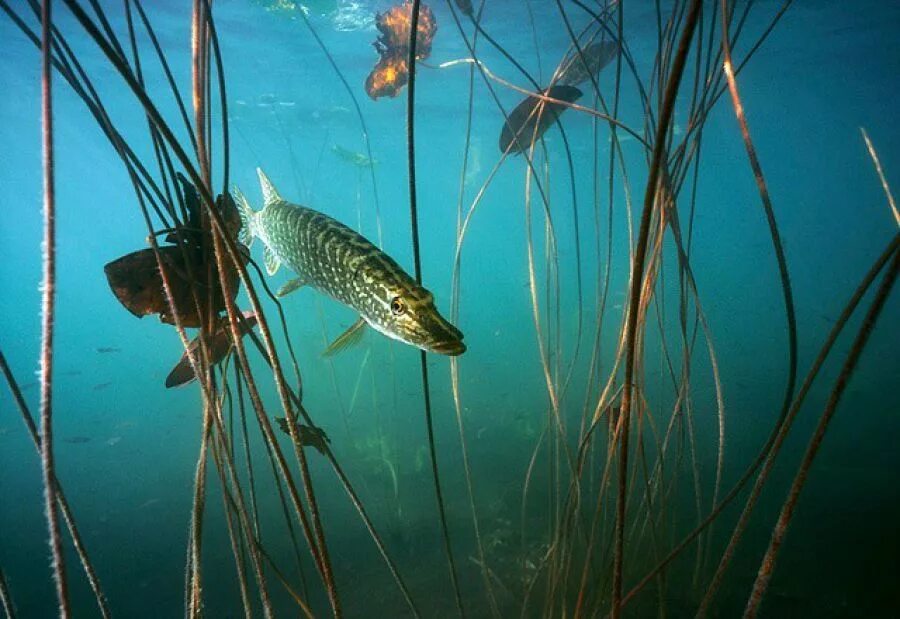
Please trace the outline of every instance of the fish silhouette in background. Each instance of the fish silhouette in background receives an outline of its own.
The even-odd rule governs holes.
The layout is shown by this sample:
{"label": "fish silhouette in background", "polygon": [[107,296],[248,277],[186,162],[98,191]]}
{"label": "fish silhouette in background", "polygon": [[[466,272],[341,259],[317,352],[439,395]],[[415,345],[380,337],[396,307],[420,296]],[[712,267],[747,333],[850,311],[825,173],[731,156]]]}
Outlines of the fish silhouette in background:
{"label": "fish silhouette in background", "polygon": [[[311,446],[322,454],[326,456],[327,444],[331,442],[330,440],[322,429],[308,426],[295,421],[295,428],[298,439],[301,446]],[[282,417],[274,418],[283,433],[290,435],[290,431],[287,419]]]}
{"label": "fish silhouette in background", "polygon": [[375,158],[370,159],[366,154],[353,151],[336,144],[333,144],[331,150],[339,157],[346,162],[361,168],[368,168],[379,163]]}
{"label": "fish silhouette in background", "polygon": [[90,442],[92,440],[90,437],[82,436],[75,436],[71,437],[65,438],[62,440],[67,443],[74,444],[82,444]]}

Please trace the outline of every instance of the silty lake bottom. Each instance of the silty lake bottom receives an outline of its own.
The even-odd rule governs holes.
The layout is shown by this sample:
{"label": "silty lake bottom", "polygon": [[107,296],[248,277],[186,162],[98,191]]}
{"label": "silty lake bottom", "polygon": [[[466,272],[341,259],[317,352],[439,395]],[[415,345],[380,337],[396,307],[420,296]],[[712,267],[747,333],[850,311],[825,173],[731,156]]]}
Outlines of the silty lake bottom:
{"label": "silty lake bottom", "polygon": [[362,0],[59,1],[49,3],[53,42],[42,56],[42,3],[0,1],[0,189],[0,312],[4,317],[0,400],[0,607],[12,617],[76,616],[621,617],[896,617],[900,612],[900,395],[898,255],[900,7],[889,2],[499,0],[410,3]]}

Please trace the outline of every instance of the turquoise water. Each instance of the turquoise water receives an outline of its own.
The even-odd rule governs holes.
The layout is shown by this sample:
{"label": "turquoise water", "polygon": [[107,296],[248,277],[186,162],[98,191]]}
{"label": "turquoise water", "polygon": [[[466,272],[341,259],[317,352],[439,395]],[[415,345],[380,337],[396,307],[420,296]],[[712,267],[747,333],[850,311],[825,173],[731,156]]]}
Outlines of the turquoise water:
{"label": "turquoise water", "polygon": [[[56,468],[115,616],[174,616],[184,612],[186,548],[203,415],[197,384],[168,391],[162,384],[183,350],[176,331],[151,316],[140,321],[118,305],[104,277],[104,264],[146,245],[147,231],[124,167],[79,98],[57,77],[54,86],[58,248],[54,421]],[[794,3],[737,79],[783,240],[796,302],[801,379],[862,276],[898,230],[858,129],[867,128],[895,193],[900,191],[900,126],[895,122],[900,62],[900,8],[879,0]],[[296,11],[243,0],[213,3],[227,82],[231,179],[258,209],[262,201],[254,168],[263,168],[286,199],[317,209],[357,229],[412,271],[407,173],[406,96],[370,100],[362,86],[375,61],[373,15],[390,4],[363,2],[311,7],[310,20],[358,99],[371,142],[377,193],[369,172],[340,154],[367,151],[353,102]],[[460,404],[480,529],[501,615],[519,615],[523,579],[545,550],[560,480],[542,446],[523,510],[522,492],[533,451],[543,435],[550,404],[532,312],[524,209],[526,164],[520,155],[506,160],[478,203],[463,249],[458,319],[469,350],[459,360]],[[900,613],[900,493],[899,298],[893,292],[833,420],[799,503],[762,609],[764,616],[891,617]],[[304,289],[281,301],[303,378],[305,407],[323,430],[375,523],[424,617],[455,615],[432,485],[417,351],[371,331],[358,346],[330,359],[320,353],[357,315],[315,291]],[[787,370],[787,335],[777,268],[766,221],[727,92],[705,122],[692,229],[691,264],[718,359],[726,412],[723,490],[732,487],[760,448],[778,416]],[[583,409],[595,406],[599,393],[588,385],[599,286],[608,267],[610,283],[599,357],[604,381],[611,370],[628,283],[628,201],[635,237],[647,176],[647,154],[638,141],[620,133],[629,186],[616,171],[612,216],[608,216],[609,127],[576,110],[561,116],[573,158],[579,218],[584,329],[577,331],[575,227],[566,157],[558,130],[548,130],[542,163],[558,247],[559,323],[547,319],[557,302],[547,281],[545,227],[537,194],[531,208],[543,342],[561,341],[557,388],[581,341],[561,409],[573,448]],[[41,261],[40,56],[5,14],[0,19],[0,212],[2,349],[35,416],[37,412]],[[469,66],[435,67],[468,54],[446,4],[432,4],[439,31],[416,83],[418,201],[424,282],[448,316],[469,90]],[[6,386],[0,389],[0,564],[20,617],[52,616],[56,610],[43,511],[40,462]],[[349,616],[404,616],[407,606],[326,460],[309,449],[309,460],[344,612]],[[713,608],[723,617],[742,610],[782,502],[871,295],[854,317],[797,418]],[[469,616],[490,616],[476,548],[447,357],[428,355],[437,449],[461,592]],[[570,44],[555,2],[488,1],[482,27],[543,84]],[[662,340],[680,368],[677,255],[667,232],[663,272],[649,316],[642,379],[649,408],[663,426],[676,398]],[[144,115],[129,90],[61,2],[55,17],[129,144],[151,167],[156,165]],[[211,459],[203,541],[203,601],[208,617],[239,616],[242,612],[218,477]],[[249,437],[261,534],[271,558],[296,585],[299,573],[260,431],[250,416]],[[690,382],[704,515],[711,505],[716,463],[716,404],[705,340],[699,335]],[[469,158],[462,203],[467,209],[500,157],[497,141],[504,118],[476,73]],[[673,564],[665,597],[669,616],[692,616],[740,510],[731,506],[715,524],[710,556],[694,583],[694,548]],[[190,12],[187,4],[167,1],[146,6],[183,94],[190,89]],[[649,3],[626,3],[623,32],[641,76],[650,76],[657,49],[657,12]],[[688,460],[666,517],[665,549],[673,546],[698,521]],[[150,93],[184,145],[188,136],[143,30],[138,38]],[[93,616],[97,609],[70,546],[65,546],[74,616]],[[781,5],[757,1],[734,54],[741,59]],[[309,602],[317,616],[330,612],[327,598],[297,529]],[[645,120],[633,79],[623,78],[618,119],[641,131]],[[479,41],[479,57],[492,72],[526,89],[530,85],[497,50]],[[272,379],[255,350],[250,355],[269,417],[283,416]],[[266,576],[277,616],[297,614],[298,609],[270,569]],[[626,608],[626,616],[654,616],[661,599],[648,591]],[[626,592],[654,565],[645,546],[626,573]],[[216,187],[221,186],[221,115],[215,105],[212,152]],[[674,140],[683,139],[691,91],[685,86],[676,106]],[[121,2],[101,2],[118,37],[127,33]],[[262,299],[281,355],[288,354],[272,300]],[[536,591],[525,614],[569,615],[573,606],[546,609]],[[523,95],[494,82],[501,103],[509,111]],[[683,227],[690,208],[690,184],[678,199]],[[614,65],[601,72],[600,86],[609,94],[614,84]],[[589,22],[573,5],[565,7],[577,30]],[[273,289],[291,277],[284,269],[268,281]],[[289,438],[278,436],[296,474]]]}

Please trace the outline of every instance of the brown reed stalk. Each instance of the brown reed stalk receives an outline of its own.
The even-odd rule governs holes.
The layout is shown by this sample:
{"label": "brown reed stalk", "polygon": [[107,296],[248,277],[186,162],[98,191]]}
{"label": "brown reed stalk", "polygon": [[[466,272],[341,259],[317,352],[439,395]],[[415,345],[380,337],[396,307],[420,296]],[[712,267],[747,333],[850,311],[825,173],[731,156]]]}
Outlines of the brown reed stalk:
{"label": "brown reed stalk", "polygon": [[818,372],[827,358],[835,342],[864,295],[871,286],[877,276],[894,253],[900,249],[900,234],[898,234],[881,254],[866,274],[847,303],[842,313],[837,319],[810,370],[793,403],[785,422],[773,437],[771,442],[767,442],[754,463],[750,465],[736,484],[707,516],[702,523],[689,534],[656,566],[631,589],[623,600],[623,605],[635,597],[654,576],[667,566],[713,522],[737,495],[767,457],[783,440]]}
{"label": "brown reed stalk", "polygon": [[771,578],[777,558],[810,470],[832,419],[872,332],[900,273],[900,251],[895,249],[891,261],[847,356],[814,432],[810,440],[773,530],[769,544],[761,563],[743,614],[744,619],[753,619],[757,614]]}
{"label": "brown reed stalk", "polygon": [[[168,126],[164,123],[158,110],[127,68],[100,34],[95,25],[74,0],[64,0],[76,18],[119,72],[151,118],[196,186],[202,202],[209,213],[214,229],[214,240],[219,239],[246,289],[252,309],[258,315],[260,332],[266,344],[266,354],[272,363],[275,381],[282,407],[289,420],[294,421],[294,414],[287,400],[287,394],[280,362],[275,354],[271,333],[261,311],[259,301],[233,239],[223,236],[225,229],[221,216],[213,206],[214,200]],[[266,439],[273,445],[282,474],[291,479],[286,464],[277,445],[271,426],[263,411],[261,402],[252,381],[248,381],[251,398]],[[311,505],[317,540],[322,541],[321,525],[305,459],[295,442],[295,452],[301,465],[301,475],[307,498]],[[245,373],[249,372],[240,336],[236,338],[237,320],[233,304],[227,304],[226,308],[237,353]],[[326,568],[322,565],[318,543],[311,542],[310,547],[328,589],[333,603],[336,595],[330,566]],[[290,482],[288,487],[297,512],[305,532],[311,532],[294,487]],[[221,261],[224,257],[217,250],[216,257],[220,279],[224,277],[225,272]],[[228,282],[224,283],[223,293],[227,298]]]}
{"label": "brown reed stalk", "polygon": [[[723,69],[744,144],[765,212],[778,262],[789,332],[789,373],[784,399],[776,426],[783,426],[793,398],[796,379],[797,353],[797,340],[792,291],[786,261],[767,186],[752,139],[736,81],[731,53],[731,42],[729,36],[728,9],[727,0],[721,0],[722,51],[724,58]],[[751,495],[748,505],[737,525],[721,558],[717,569],[698,610],[698,616],[704,616],[715,592],[733,555],[735,547],[749,516],[755,496]]]}
{"label": "brown reed stalk", "polygon": [[58,519],[57,490],[55,482],[52,421],[52,388],[56,294],[56,217],[54,165],[52,80],[51,57],[51,31],[52,25],[51,0],[41,0],[41,94],[43,201],[42,327],[40,362],[40,426],[42,439],[40,443],[45,510],[48,526],[49,544],[51,552],[51,568],[53,572],[59,613],[63,617],[70,616],[67,576]]}
{"label": "brown reed stalk", "polygon": [[[103,619],[108,619],[110,615],[107,601],[101,587],[94,568],[89,558],[81,536],[67,499],[58,478],[55,478],[56,496],[59,503],[61,514],[68,530],[78,557],[98,605],[98,609]],[[0,371],[5,379],[31,439],[40,457],[41,451],[41,436],[24,399],[19,386],[15,379],[2,351],[0,349]]]}
{"label": "brown reed stalk", "polygon": [[860,127],[860,131],[863,138],[881,184],[889,206],[894,216],[897,225],[900,226],[900,214],[889,185],[887,181],[878,155],[864,127]]}
{"label": "brown reed stalk", "polygon": [[625,337],[626,362],[625,367],[625,386],[622,397],[621,414],[623,427],[620,442],[619,476],[616,516],[616,539],[614,551],[614,564],[612,598],[612,619],[621,617],[624,550],[624,537],[628,460],[629,429],[635,360],[635,347],[637,320],[650,220],[656,198],[663,160],[665,138],[674,110],[675,101],[693,34],[699,17],[701,4],[700,0],[692,0],[686,19],[660,111],[660,117],[657,127],[637,244],[631,271],[631,291]]}
{"label": "brown reed stalk", "polygon": [[16,614],[15,609],[9,591],[5,576],[1,568],[0,571],[0,608],[2,608],[5,614],[8,619],[16,619]]}

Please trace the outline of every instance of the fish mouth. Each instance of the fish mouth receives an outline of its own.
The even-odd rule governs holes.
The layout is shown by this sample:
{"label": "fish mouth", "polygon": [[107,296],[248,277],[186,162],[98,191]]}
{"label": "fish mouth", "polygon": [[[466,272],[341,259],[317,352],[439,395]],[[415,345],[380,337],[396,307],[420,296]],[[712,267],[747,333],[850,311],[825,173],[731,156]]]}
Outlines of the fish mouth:
{"label": "fish mouth", "polygon": [[463,333],[436,312],[425,326],[426,336],[422,348],[428,351],[449,356],[457,356],[462,354],[468,349],[463,341]]}
{"label": "fish mouth", "polygon": [[467,348],[464,342],[460,340],[449,340],[449,341],[432,344],[429,349],[433,352],[450,356],[458,356],[466,352]]}

